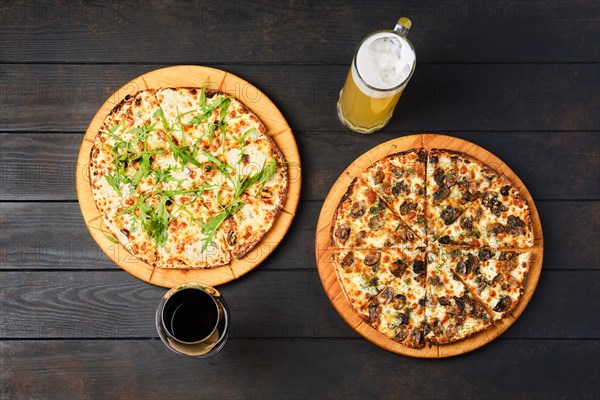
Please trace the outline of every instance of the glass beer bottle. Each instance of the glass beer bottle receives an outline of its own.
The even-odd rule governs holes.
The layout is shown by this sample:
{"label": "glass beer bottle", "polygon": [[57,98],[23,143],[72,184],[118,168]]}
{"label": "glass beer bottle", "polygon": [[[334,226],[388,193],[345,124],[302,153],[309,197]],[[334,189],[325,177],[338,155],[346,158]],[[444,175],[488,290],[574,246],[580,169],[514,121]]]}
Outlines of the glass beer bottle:
{"label": "glass beer bottle", "polygon": [[411,21],[407,18],[400,18],[394,29],[377,31],[366,36],[359,45],[355,53],[345,84],[340,93],[337,109],[339,118],[343,124],[353,131],[361,133],[371,133],[384,127],[391,118],[395,106],[414,71],[416,63],[416,56],[413,46],[406,37],[411,26]]}

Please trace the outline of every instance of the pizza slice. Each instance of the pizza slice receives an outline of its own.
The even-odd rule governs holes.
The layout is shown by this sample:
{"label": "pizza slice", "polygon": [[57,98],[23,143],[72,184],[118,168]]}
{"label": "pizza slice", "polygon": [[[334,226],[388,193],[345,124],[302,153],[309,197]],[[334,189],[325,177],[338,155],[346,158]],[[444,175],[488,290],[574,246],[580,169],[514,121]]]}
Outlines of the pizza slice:
{"label": "pizza slice", "polygon": [[197,220],[182,212],[173,218],[168,228],[168,237],[165,243],[156,247],[159,258],[155,266],[162,268],[210,268],[228,264],[231,259],[231,251],[225,240],[229,227],[228,220],[224,221],[215,232],[208,236],[203,227],[209,219]]}
{"label": "pizza slice", "polygon": [[258,197],[268,205],[273,205],[282,208],[286,198],[288,182],[288,168],[282,154],[268,135],[251,134],[252,138],[246,137],[244,143],[232,148],[225,153],[224,158],[225,162],[234,168],[237,179],[246,182],[255,182],[243,191],[250,196]]}
{"label": "pizza slice", "polygon": [[386,284],[376,296],[371,298],[361,311],[362,316],[378,331],[408,347],[419,348],[424,345],[423,336],[423,331],[425,319],[425,269],[424,254],[418,251],[403,258],[396,258],[392,263],[393,273],[397,277]]}
{"label": "pizza slice", "polygon": [[260,196],[267,195],[267,191],[257,196],[246,194],[240,196],[240,203],[235,213],[232,218],[235,228],[229,232],[226,239],[228,244],[232,246],[234,256],[238,259],[243,258],[265,236],[272,226],[280,210],[279,204],[272,202],[272,198],[267,202]]}
{"label": "pizza slice", "polygon": [[483,163],[465,154],[448,150],[438,149],[431,149],[428,158],[426,182],[427,186],[426,203],[426,214],[428,235],[435,237],[449,225],[456,221],[462,214],[470,203],[478,199],[491,184],[497,174]]}
{"label": "pizza slice", "polygon": [[228,157],[236,161],[235,164],[254,154],[252,153],[257,149],[246,149],[246,146],[254,143],[255,147],[263,148],[272,147],[273,143],[267,133],[267,129],[257,116],[240,101],[231,97],[227,97],[223,94],[217,93],[212,101],[215,103],[220,103],[211,119],[214,128],[213,139],[210,144],[212,146],[210,151],[214,154],[224,154],[228,153]]}
{"label": "pizza slice", "polygon": [[404,152],[390,155],[376,162],[363,172],[362,179],[372,188],[377,191],[380,196],[399,217],[405,223],[410,227],[415,234],[422,238],[426,238],[426,231],[424,214],[425,206],[425,184],[426,154],[423,149],[414,149]]}
{"label": "pizza slice", "polygon": [[331,233],[331,245],[338,248],[383,248],[397,246],[407,243],[420,244],[420,240],[395,214],[383,201],[376,192],[365,184],[359,178],[355,178],[342,198],[334,216]]}
{"label": "pizza slice", "polygon": [[285,203],[288,181],[288,171],[282,155],[272,144],[269,140],[264,137],[254,139],[253,144],[245,147],[243,154],[248,155],[236,165],[237,160],[228,157],[229,152],[225,154],[225,163],[234,171],[229,183],[233,184],[232,189],[233,196],[229,200],[229,211],[235,224],[235,232],[228,235],[227,239],[233,247],[233,253],[237,259],[243,258],[268,233]]}
{"label": "pizza slice", "polygon": [[526,284],[531,258],[531,252],[522,253],[507,251],[499,251],[485,247],[480,249],[453,249],[447,251],[450,267],[462,280],[466,285],[483,303],[492,313],[494,320],[499,320],[512,311],[518,303],[523,293]]}
{"label": "pizza slice", "polygon": [[161,132],[159,126],[160,119],[155,115],[160,106],[152,90],[145,90],[123,99],[106,118],[98,134],[90,155],[90,180],[95,201],[101,214],[106,211],[122,204],[125,199],[142,193],[157,183],[153,172],[161,169],[160,165],[153,163],[157,158],[163,156],[166,151],[162,145]]}
{"label": "pizza slice", "polygon": [[426,340],[434,344],[448,344],[465,338],[487,328],[491,323],[491,317],[480,302],[473,297],[460,280],[451,270],[449,256],[441,249],[433,246],[427,255],[426,303],[426,320],[424,332]]}
{"label": "pizza slice", "polygon": [[412,271],[415,276],[420,275],[424,277],[425,269],[422,250],[411,246],[404,246],[397,248],[378,249],[368,250],[337,250],[332,253],[331,260],[338,279],[349,302],[362,318],[369,322],[374,319],[374,314],[370,315],[367,307],[372,299],[399,277],[404,277],[406,271]]}
{"label": "pizza slice", "polygon": [[[157,249],[154,234],[158,235],[159,233],[150,229],[151,223],[149,208],[153,207],[153,203],[146,208],[140,204],[146,204],[144,199],[136,195],[125,199],[123,203],[118,205],[102,214],[103,220],[105,224],[114,237],[128,252],[153,266],[157,260]],[[143,211],[133,212],[139,208],[143,208]],[[120,258],[122,255],[116,255]]]}
{"label": "pizza slice", "polygon": [[454,223],[441,232],[438,239],[439,243],[465,245],[477,247],[483,246],[517,248],[529,248],[533,246],[534,242],[532,221],[528,204],[513,184],[504,177],[500,177],[480,198],[473,202],[460,218]]}
{"label": "pizza slice", "polygon": [[[115,172],[115,170],[135,169],[143,151],[148,151],[151,149],[145,149],[149,134],[154,131],[160,120],[154,116],[160,105],[156,99],[152,90],[145,90],[126,97],[119,103],[105,119],[99,131],[90,155],[90,182],[96,182]],[[117,188],[128,182],[118,182]]]}

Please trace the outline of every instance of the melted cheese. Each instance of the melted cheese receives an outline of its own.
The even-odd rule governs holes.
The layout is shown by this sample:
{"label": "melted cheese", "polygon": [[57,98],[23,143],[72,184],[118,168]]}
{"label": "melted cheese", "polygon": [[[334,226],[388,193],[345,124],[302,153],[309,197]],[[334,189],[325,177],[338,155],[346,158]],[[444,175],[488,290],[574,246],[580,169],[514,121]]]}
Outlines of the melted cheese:
{"label": "melted cheese", "polygon": [[[218,266],[229,263],[234,246],[227,243],[227,235],[231,232],[238,233],[235,248],[251,249],[271,227],[287,192],[287,166],[280,152],[268,137],[264,125],[241,103],[232,97],[226,114],[222,115],[221,106],[215,107],[212,113],[198,124],[200,89],[167,88],[139,92],[120,103],[106,118],[90,155],[90,173],[93,197],[106,224],[115,237],[125,246],[133,245],[132,253],[141,259],[156,266],[168,268],[202,268]],[[150,170],[135,188],[128,181],[119,184],[120,194],[109,183],[106,175],[115,173],[113,150],[119,139],[134,146],[135,151],[151,151]],[[169,196],[168,201],[169,224],[166,243],[160,247],[143,231],[141,222],[135,215],[118,215],[121,211],[141,198],[152,207],[157,208],[161,195]],[[223,221],[212,238],[213,244],[202,250],[203,243],[207,238],[202,227],[223,212],[226,206],[233,203],[236,185],[258,171],[248,165],[263,167],[273,157],[276,162],[275,172],[259,194],[256,185],[242,195],[243,206]],[[125,172],[131,179],[139,170],[141,159],[129,163]],[[207,94],[207,107],[224,98],[224,94]],[[174,158],[176,151],[195,156],[195,161]],[[241,239],[239,230],[249,230],[248,241]],[[159,108],[163,113],[168,129],[160,117]],[[139,135],[143,128],[147,134],[143,140]],[[133,233],[125,237],[121,230]],[[243,154],[246,168],[240,163]]]}

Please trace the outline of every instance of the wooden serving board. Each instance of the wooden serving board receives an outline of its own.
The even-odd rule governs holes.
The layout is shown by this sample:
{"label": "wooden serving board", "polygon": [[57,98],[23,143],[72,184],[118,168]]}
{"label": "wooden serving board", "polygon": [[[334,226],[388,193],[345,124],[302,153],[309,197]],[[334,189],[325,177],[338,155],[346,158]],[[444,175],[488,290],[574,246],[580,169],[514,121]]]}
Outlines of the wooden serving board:
{"label": "wooden serving board", "polygon": [[[470,142],[458,138],[436,134],[418,134],[394,139],[373,148],[354,161],[341,175],[334,184],[323,205],[318,221],[315,242],[316,260],[321,281],[330,300],[343,319],[357,332],[373,343],[389,351],[407,356],[423,358],[440,358],[458,355],[474,350],[490,342],[499,336],[513,324],[528,304],[536,287],[542,267],[543,249],[543,237],[539,216],[532,198],[526,187],[515,173],[500,159],[488,151]],[[379,332],[361,319],[347,300],[338,280],[331,261],[330,232],[333,216],[341,198],[354,178],[374,162],[390,154],[420,147],[427,149],[440,148],[458,151],[471,155],[508,177],[516,186],[524,198],[528,201],[532,218],[535,240],[529,274],[524,294],[513,313],[487,329],[461,341],[452,344],[440,346],[426,344],[422,349],[413,349],[402,345]]]}
{"label": "wooden serving board", "polygon": [[[109,258],[127,272],[146,282],[165,287],[172,287],[183,283],[195,281],[214,286],[226,283],[243,275],[256,267],[271,253],[284,237],[291,224],[299,202],[301,186],[301,168],[300,157],[293,133],[280,111],[266,95],[250,83],[228,72],[212,68],[200,66],[183,65],[169,67],[152,71],[130,81],[117,90],[100,108],[92,120],[86,132],[79,152],[76,176],[76,186],[79,203],[85,222],[92,236]],[[98,131],[106,115],[126,96],[148,88],[175,87],[201,87],[205,84],[208,89],[218,90],[233,96],[240,100],[259,117],[266,127],[268,132],[282,152],[288,164],[289,172],[289,181],[286,201],[272,227],[259,244],[241,260],[233,259],[229,265],[210,269],[172,269],[156,268],[134,257],[120,244],[114,242],[97,209],[93,199],[89,179],[89,155]]]}

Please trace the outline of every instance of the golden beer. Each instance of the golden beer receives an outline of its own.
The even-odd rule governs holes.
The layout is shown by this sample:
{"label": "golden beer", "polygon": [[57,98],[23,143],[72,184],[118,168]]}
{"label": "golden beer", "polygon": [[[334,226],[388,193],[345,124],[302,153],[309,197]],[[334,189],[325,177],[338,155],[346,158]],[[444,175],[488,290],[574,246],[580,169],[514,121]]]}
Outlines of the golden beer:
{"label": "golden beer", "polygon": [[340,93],[340,97],[337,105],[338,115],[342,123],[353,131],[361,133],[370,133],[380,129],[386,125],[392,116],[394,108],[398,101],[415,68],[416,60],[414,49],[406,37],[412,23],[406,18],[401,18],[394,30],[386,30],[374,32],[363,39],[356,50],[345,84]]}

